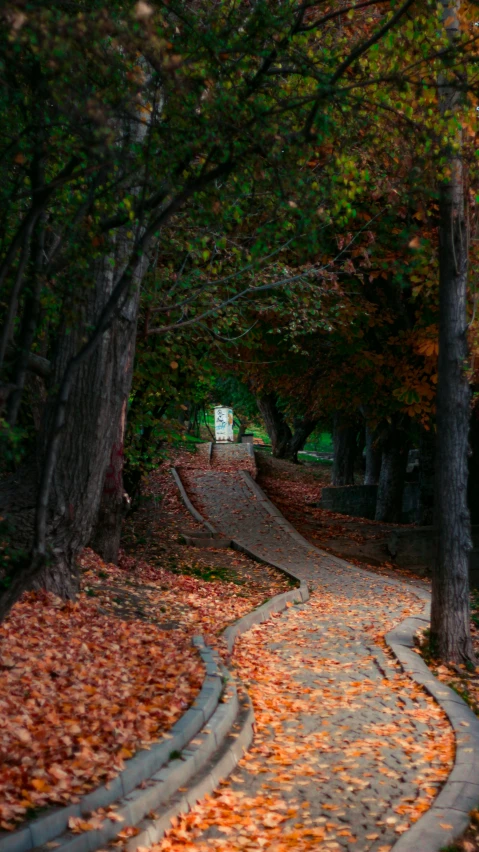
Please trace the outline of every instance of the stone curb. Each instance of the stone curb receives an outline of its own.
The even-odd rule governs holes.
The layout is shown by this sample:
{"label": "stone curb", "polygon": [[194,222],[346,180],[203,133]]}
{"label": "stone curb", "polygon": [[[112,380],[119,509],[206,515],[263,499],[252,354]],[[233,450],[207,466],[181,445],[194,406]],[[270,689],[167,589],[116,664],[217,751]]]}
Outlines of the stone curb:
{"label": "stone curb", "polygon": [[[94,852],[114,840],[125,827],[134,826],[140,830],[130,841],[133,849],[147,844],[151,823],[160,823],[163,829],[159,837],[171,826],[165,820],[170,810],[169,806],[160,819],[150,819],[147,815],[178,797],[179,792],[183,785],[188,785],[210,761],[217,749],[223,745],[238,716],[239,704],[236,685],[233,681],[226,689],[224,703],[218,705],[206,726],[195,736],[187,742],[187,746],[165,766],[145,783],[120,800],[115,810],[116,820],[104,818],[101,827],[78,834],[65,832],[55,848],[60,852]],[[184,805],[184,796],[179,796],[180,803]],[[193,801],[193,797],[187,798],[187,804]],[[42,846],[45,852],[50,846]]]}
{"label": "stone curb", "polygon": [[171,471],[176,484],[180,492],[181,497],[186,507],[196,520],[205,526],[214,534],[218,533],[214,526],[204,519],[191,502],[187,494],[177,470],[174,466]]}
{"label": "stone curb", "polygon": [[[444,711],[448,717],[455,735],[456,747],[454,767],[441,791],[429,810],[406,832],[398,839],[392,848],[392,852],[438,852],[459,837],[469,825],[469,812],[479,803],[479,719],[458,694],[437,680],[420,656],[413,649],[415,631],[429,622],[430,606],[430,594],[419,587],[351,565],[349,570],[356,570],[364,576],[410,592],[424,602],[425,606],[420,616],[407,618],[387,634],[385,638],[387,644],[407,675],[430,694]],[[265,494],[248,472],[238,471],[245,482],[262,506],[282,529],[288,530],[292,538],[311,552],[316,552],[342,568],[348,562],[317,548],[300,535]],[[229,627],[224,634],[231,651],[236,636],[264,620],[273,612],[283,610],[287,602],[301,595],[303,585],[306,589],[306,597],[300,600],[308,600],[309,594],[306,585],[302,580],[300,588],[278,596]],[[297,576],[270,560],[259,556],[234,539],[232,546],[253,558],[272,565],[298,580]],[[282,597],[288,599],[275,610],[274,602]]]}
{"label": "stone curb", "polygon": [[[305,583],[301,581],[301,585],[296,589],[277,595],[254,610],[241,618],[226,629],[223,634],[227,643],[228,651],[232,652],[236,638],[246,632],[253,626],[262,623],[270,618],[273,613],[278,613],[283,611],[287,608],[288,604],[301,603],[309,600],[309,591]],[[248,553],[247,549],[242,548],[244,552]],[[269,564],[273,564],[265,561],[267,560],[260,560]]]}
{"label": "stone curb", "polygon": [[[223,686],[221,671],[211,649],[205,645],[202,635],[193,638],[193,643],[197,648],[204,664],[206,672],[200,693],[192,705],[174,725],[163,741],[152,744],[151,749],[139,751],[135,756],[126,762],[125,767],[112,781],[84,795],[77,803],[58,808],[11,833],[5,833],[0,839],[0,852],[27,852],[36,847],[41,846],[57,838],[67,830],[70,817],[81,817],[99,808],[106,807],[124,797],[131,795],[137,786],[150,779],[166,765],[172,752],[181,752],[200,731],[214,713],[218,706]],[[75,836],[75,850],[84,850],[90,852],[95,847],[81,841],[93,833],[89,832]],[[121,824],[116,830],[121,831]]]}
{"label": "stone curb", "polygon": [[431,695],[447,715],[455,735],[456,747],[454,766],[444,786],[430,808],[393,846],[393,852],[410,852],[417,849],[421,852],[437,852],[457,839],[469,825],[469,812],[479,804],[479,719],[458,694],[437,679],[432,673],[420,655],[413,650],[415,632],[427,622],[423,617],[408,618],[386,635],[385,640],[406,674]]}
{"label": "stone curb", "polygon": [[173,817],[191,810],[199,800],[216,789],[221,781],[228,777],[251,744],[253,738],[254,712],[248,695],[241,695],[240,701],[241,705],[237,720],[232,726],[212,764],[207,765],[190,786],[182,787],[168,807],[159,818],[146,820],[139,824],[140,833],[130,840],[126,846],[127,852],[133,852],[141,847],[148,847],[160,841],[164,835],[171,827],[171,821]]}
{"label": "stone curb", "polygon": [[[422,589],[388,577],[380,578],[387,584],[409,590],[426,604],[420,616],[408,617],[386,635],[385,641],[407,675],[430,694],[447,715],[455,735],[456,747],[454,767],[444,786],[430,808],[392,847],[392,852],[437,852],[460,837],[469,824],[469,812],[479,804],[479,719],[470,709],[460,696],[437,679],[420,656],[414,650],[414,636],[417,630],[429,623],[430,609],[430,595]],[[241,476],[263,506],[283,529],[287,529],[296,541],[330,559],[339,566],[348,563],[313,546],[298,533],[266,496],[258,484],[245,471],[241,471]],[[377,582],[378,575],[365,569],[356,569]]]}
{"label": "stone curb", "polygon": [[[237,636],[245,632],[255,625],[268,620],[271,614],[283,611],[291,603],[306,602],[309,598],[309,591],[306,583],[291,571],[269,559],[260,556],[252,550],[235,539],[231,539],[232,548],[244,553],[256,561],[271,565],[299,584],[297,588],[277,595],[267,601],[259,607],[236,621],[225,630],[223,635],[227,643],[228,650],[231,654]],[[268,504],[268,509],[274,516],[282,519],[294,533],[294,530],[264,494],[248,472],[239,470],[240,474],[264,504]],[[173,474],[176,482],[181,488],[182,496],[185,503],[197,520],[211,528],[211,526],[193,506],[187,495],[177,470],[173,468]],[[307,541],[296,534],[301,539],[302,543]]]}

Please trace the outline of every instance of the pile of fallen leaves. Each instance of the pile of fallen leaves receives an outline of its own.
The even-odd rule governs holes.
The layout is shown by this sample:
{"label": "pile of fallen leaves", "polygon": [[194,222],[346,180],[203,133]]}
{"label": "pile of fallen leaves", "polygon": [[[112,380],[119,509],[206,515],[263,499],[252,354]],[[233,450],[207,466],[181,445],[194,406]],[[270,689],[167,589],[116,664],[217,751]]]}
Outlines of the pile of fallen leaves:
{"label": "pile of fallen leaves", "polygon": [[273,569],[258,565],[241,554],[223,550],[197,550],[182,543],[182,531],[199,527],[183,506],[169,469],[165,466],[150,476],[141,508],[127,520],[125,535],[128,552],[122,552],[118,566],[104,563],[92,550],[84,550],[80,561],[82,591],[75,603],[61,601],[50,594],[26,593],[0,628],[0,827],[11,831],[21,820],[38,815],[39,809],[68,802],[115,776],[136,751],[160,739],[194,701],[203,681],[203,666],[191,638],[199,632],[224,651],[220,633],[226,625],[289,586],[286,579]]}
{"label": "pile of fallen leaves", "polygon": [[158,739],[183,713],[194,698],[202,682],[203,668],[186,631],[174,634],[153,624],[139,620],[126,621],[102,612],[96,600],[83,593],[75,603],[62,601],[52,595],[28,592],[14,608],[10,616],[0,627],[0,824],[3,829],[13,829],[16,821],[49,804],[70,802],[72,798],[115,776],[136,750]]}

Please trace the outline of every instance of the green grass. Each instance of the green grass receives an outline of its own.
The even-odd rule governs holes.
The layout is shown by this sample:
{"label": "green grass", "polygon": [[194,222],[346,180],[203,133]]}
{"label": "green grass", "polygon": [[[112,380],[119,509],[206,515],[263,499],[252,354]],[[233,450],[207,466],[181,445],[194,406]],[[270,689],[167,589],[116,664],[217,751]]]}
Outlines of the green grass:
{"label": "green grass", "polygon": [[182,562],[178,564],[175,558],[171,557],[169,561],[168,569],[173,573],[191,576],[206,582],[213,582],[217,581],[226,582],[232,582],[238,585],[243,585],[243,582],[233,568],[223,567],[209,566],[197,563],[189,565]]}
{"label": "green grass", "polygon": [[319,459],[318,457],[310,455],[306,453],[301,452],[299,455],[299,460],[302,462],[307,462],[311,464],[319,465],[328,467],[333,464],[333,459]]}
{"label": "green grass", "polygon": [[[329,453],[333,451],[332,435],[328,432],[314,433],[304,447],[306,451],[322,453]],[[255,422],[248,427],[247,431],[252,432],[255,438],[262,440],[266,447],[271,447],[270,439],[266,430],[263,424],[259,422]],[[184,443],[196,443],[210,440],[211,437],[206,428],[203,419],[200,423],[202,438],[198,439],[186,434]],[[212,411],[207,413],[206,418],[206,424],[214,435],[214,415]],[[235,439],[239,431],[238,427],[234,424],[233,431]],[[310,458],[311,461],[317,461],[313,458]]]}
{"label": "green grass", "polygon": [[307,442],[304,449],[306,450],[323,453],[328,453],[333,452],[333,442],[331,433],[327,432],[322,432],[318,434],[315,432]]}

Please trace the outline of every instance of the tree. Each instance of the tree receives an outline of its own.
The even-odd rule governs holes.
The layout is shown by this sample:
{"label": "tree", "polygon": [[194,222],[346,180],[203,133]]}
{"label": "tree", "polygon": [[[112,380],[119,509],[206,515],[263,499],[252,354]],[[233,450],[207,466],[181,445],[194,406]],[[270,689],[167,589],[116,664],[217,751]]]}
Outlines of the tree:
{"label": "tree", "polygon": [[[439,191],[439,348],[437,408],[436,521],[438,532],[438,550],[432,585],[431,638],[441,658],[455,662],[471,661],[474,657],[470,632],[469,593],[469,552],[471,545],[469,511],[467,503],[468,461],[468,444],[470,392],[466,368],[468,352],[467,325],[468,228],[464,190],[465,182],[460,114],[462,95],[461,77],[455,68],[447,64],[438,81],[440,111],[442,116],[453,128],[445,151]],[[443,22],[449,46],[461,39],[460,3],[442,2]]]}

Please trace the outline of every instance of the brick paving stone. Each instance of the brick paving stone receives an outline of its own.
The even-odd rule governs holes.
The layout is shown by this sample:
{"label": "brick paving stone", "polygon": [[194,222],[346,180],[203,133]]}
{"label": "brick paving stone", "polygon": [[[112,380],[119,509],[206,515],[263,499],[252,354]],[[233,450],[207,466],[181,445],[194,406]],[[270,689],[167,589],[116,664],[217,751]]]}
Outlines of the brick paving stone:
{"label": "brick paving stone", "polygon": [[[283,799],[292,812],[282,825],[281,842],[287,843],[288,832],[307,832],[307,827],[324,828],[324,836],[309,848],[306,838],[290,848],[366,852],[390,849],[404,828],[433,802],[434,792],[446,778],[451,766],[451,732],[444,714],[425,693],[408,679],[381,645],[381,635],[408,615],[421,612],[423,605],[409,585],[399,589],[380,576],[375,577],[293,538],[290,531],[280,527],[238,473],[196,470],[188,473],[188,492],[195,505],[222,534],[255,551],[259,558],[293,570],[313,591],[307,604],[291,607],[276,619],[254,628],[238,640],[235,655],[241,676],[249,688],[259,722],[253,747],[226,786],[235,799],[234,812],[262,824],[255,804],[268,796]],[[277,835],[266,841],[260,846],[248,845],[247,831],[237,835],[218,832],[213,809],[210,820],[203,814],[202,828],[194,843],[199,852],[216,849],[283,848]],[[255,668],[260,655],[270,679],[265,683],[264,670]]]}

